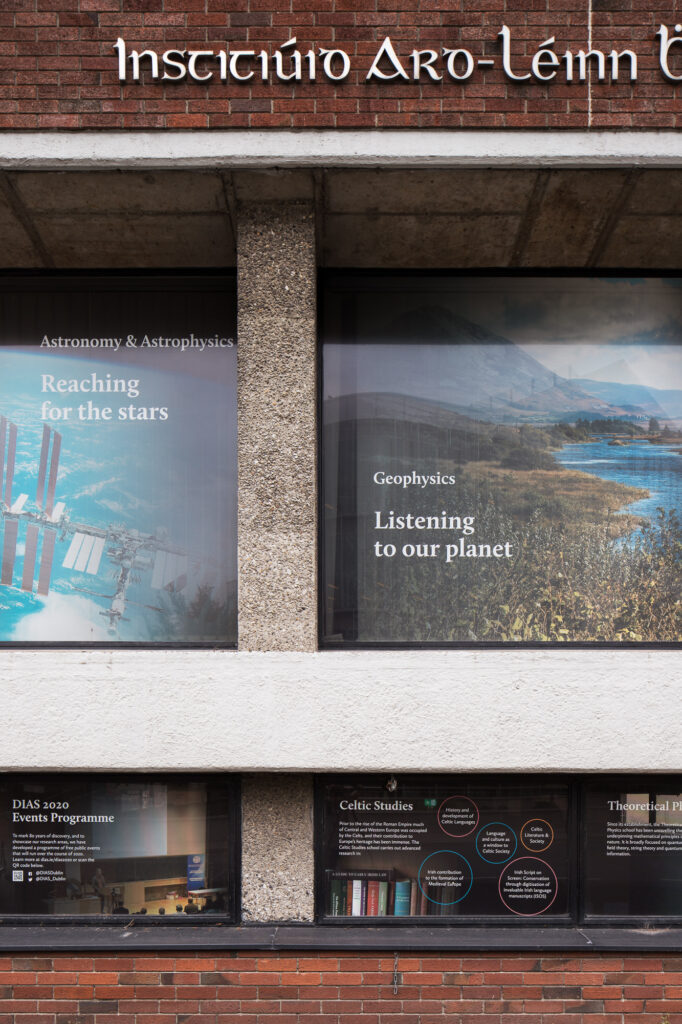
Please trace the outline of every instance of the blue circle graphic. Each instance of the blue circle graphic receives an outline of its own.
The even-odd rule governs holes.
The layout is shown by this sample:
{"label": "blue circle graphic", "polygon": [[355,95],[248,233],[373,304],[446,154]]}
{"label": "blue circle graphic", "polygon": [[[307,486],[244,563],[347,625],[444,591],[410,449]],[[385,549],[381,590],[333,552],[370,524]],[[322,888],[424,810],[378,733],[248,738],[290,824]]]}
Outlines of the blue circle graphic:
{"label": "blue circle graphic", "polygon": [[[452,906],[462,901],[469,893],[473,884],[473,872],[469,861],[461,854],[455,851],[449,850],[439,850],[427,856],[419,867],[417,879],[419,889],[426,899],[435,904],[443,906]],[[421,875],[425,865],[431,858],[444,853],[448,853],[464,861],[469,871],[470,877],[469,885],[465,893],[457,899],[452,901],[442,901],[434,899],[422,888],[421,879]]]}
{"label": "blue circle graphic", "polygon": [[[515,832],[510,826],[503,822],[495,821],[486,824],[480,829],[476,836],[475,844],[477,853],[482,860],[493,865],[505,863],[513,857],[518,847],[518,839]],[[510,854],[502,860],[492,860],[483,856],[478,846],[479,838],[482,832],[494,825],[502,826],[509,830],[514,838],[514,848]]]}

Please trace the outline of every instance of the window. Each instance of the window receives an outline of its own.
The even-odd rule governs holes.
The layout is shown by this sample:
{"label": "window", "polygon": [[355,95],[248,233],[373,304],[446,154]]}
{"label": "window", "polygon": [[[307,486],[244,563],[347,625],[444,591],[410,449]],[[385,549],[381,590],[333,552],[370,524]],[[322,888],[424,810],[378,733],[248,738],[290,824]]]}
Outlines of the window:
{"label": "window", "polygon": [[328,275],[323,293],[322,454],[323,583],[322,644],[397,644],[442,645],[584,643],[610,644],[679,643],[682,612],[678,600],[682,578],[680,501],[682,481],[682,295],[680,278],[546,275],[365,275]]}
{"label": "window", "polygon": [[94,276],[6,277],[0,290],[0,501],[2,537],[0,643],[57,644],[234,645],[236,641],[236,318],[234,278],[221,276]]}
{"label": "window", "polygon": [[585,796],[585,861],[586,867],[585,914],[587,919],[629,918],[634,919],[682,919],[682,787],[679,779],[654,778],[626,779],[621,782],[596,782],[587,788]]}
{"label": "window", "polygon": [[505,924],[513,927],[548,924],[640,925],[682,923],[682,778],[655,776],[602,776],[591,779],[506,774],[502,776],[385,775],[318,779],[317,791],[317,916],[329,924]]}
{"label": "window", "polygon": [[417,918],[427,924],[442,921],[532,921],[538,919],[568,922],[573,912],[572,832],[569,828],[571,796],[568,782],[521,777],[517,779],[437,777],[395,779],[391,776],[377,780],[327,782],[321,787],[322,847],[322,915],[334,919],[374,921],[379,917],[398,923]]}
{"label": "window", "polygon": [[0,913],[3,917],[80,918],[91,916],[110,918],[113,922],[132,915],[188,921],[216,915],[236,919],[236,876],[239,838],[236,787],[233,780],[159,776],[5,775],[0,780]]}

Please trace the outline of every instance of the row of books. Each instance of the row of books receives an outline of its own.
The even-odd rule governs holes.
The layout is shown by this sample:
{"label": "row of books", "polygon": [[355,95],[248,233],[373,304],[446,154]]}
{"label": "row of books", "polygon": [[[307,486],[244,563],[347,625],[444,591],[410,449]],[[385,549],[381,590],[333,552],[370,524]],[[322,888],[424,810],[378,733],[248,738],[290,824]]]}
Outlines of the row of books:
{"label": "row of books", "polygon": [[452,899],[452,889],[440,891],[440,887],[419,886],[416,878],[396,878],[393,871],[367,869],[351,871],[327,871],[328,914],[333,917],[409,917],[442,916],[456,912]]}

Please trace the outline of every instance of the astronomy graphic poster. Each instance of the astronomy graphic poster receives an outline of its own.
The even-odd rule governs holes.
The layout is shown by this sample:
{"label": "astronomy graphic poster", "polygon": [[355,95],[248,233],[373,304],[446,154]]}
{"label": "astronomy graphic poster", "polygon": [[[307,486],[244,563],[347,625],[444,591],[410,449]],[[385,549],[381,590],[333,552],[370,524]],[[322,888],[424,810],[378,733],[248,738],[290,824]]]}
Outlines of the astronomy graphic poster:
{"label": "astronomy graphic poster", "polygon": [[682,636],[682,280],[674,277],[479,275],[379,275],[329,274],[323,294],[323,637],[328,644],[636,643],[678,643]]}
{"label": "astronomy graphic poster", "polygon": [[3,329],[0,350],[0,424],[2,538],[0,582],[0,642],[193,643],[232,644],[236,637],[236,342],[234,284],[226,279],[120,279],[31,282],[2,291]]}

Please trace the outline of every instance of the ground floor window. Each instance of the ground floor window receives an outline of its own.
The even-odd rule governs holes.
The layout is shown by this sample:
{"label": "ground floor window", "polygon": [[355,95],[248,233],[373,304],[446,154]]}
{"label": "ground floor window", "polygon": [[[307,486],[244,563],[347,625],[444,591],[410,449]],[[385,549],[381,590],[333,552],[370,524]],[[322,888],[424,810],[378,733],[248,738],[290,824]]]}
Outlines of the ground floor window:
{"label": "ground floor window", "polygon": [[375,782],[340,782],[323,786],[323,840],[325,914],[332,918],[363,918],[480,919],[548,918],[569,921],[572,905],[572,834],[568,828],[571,808],[568,784],[529,779],[402,779],[388,778]]}
{"label": "ground floor window", "polygon": [[317,781],[317,889],[319,918],[339,923],[468,923],[511,924],[646,923],[682,920],[682,778],[612,777],[585,780],[542,776],[387,776],[328,778]]}
{"label": "ground floor window", "polygon": [[114,920],[135,915],[186,921],[196,916],[220,915],[234,920],[239,836],[236,786],[231,780],[160,776],[4,775],[0,780],[0,913],[5,917],[79,917],[98,915]]}

